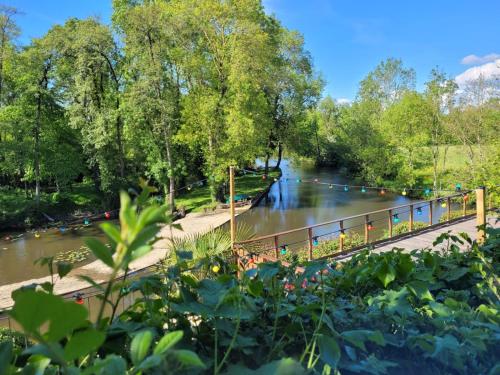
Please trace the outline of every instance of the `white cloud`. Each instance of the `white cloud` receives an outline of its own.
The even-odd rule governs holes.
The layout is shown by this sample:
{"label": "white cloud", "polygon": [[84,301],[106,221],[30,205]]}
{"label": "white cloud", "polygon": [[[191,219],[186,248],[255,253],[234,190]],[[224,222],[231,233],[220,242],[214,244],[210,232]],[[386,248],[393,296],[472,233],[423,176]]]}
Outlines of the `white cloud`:
{"label": "white cloud", "polygon": [[465,85],[470,81],[476,80],[482,76],[485,80],[495,79],[500,79],[500,57],[493,62],[489,62],[478,66],[472,67],[460,74],[455,77],[455,81],[461,88]]}
{"label": "white cloud", "polygon": [[347,98],[337,98],[339,99],[335,99],[336,103],[340,105],[349,105],[351,104],[351,100]]}
{"label": "white cloud", "polygon": [[487,55],[482,56],[478,56],[473,54],[466,56],[461,60],[461,63],[465,65],[475,65],[484,64],[489,62],[493,62],[498,59],[500,59],[500,54],[492,53]]}

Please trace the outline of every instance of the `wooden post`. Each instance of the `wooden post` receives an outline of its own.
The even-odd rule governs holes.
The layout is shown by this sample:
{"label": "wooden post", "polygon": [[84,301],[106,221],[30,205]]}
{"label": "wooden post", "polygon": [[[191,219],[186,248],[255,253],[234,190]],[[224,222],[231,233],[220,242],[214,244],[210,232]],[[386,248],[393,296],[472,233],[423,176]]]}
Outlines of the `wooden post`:
{"label": "wooden post", "polygon": [[278,236],[274,236],[275,255],[276,259],[280,258],[279,257],[279,247]]}
{"label": "wooden post", "polygon": [[388,218],[389,237],[390,238],[392,238],[393,234],[393,229],[392,214],[392,210],[388,210],[389,217]]}
{"label": "wooden post", "polygon": [[449,196],[447,199],[447,221],[450,221],[451,217],[451,199]]}
{"label": "wooden post", "polygon": [[462,198],[463,198],[462,207],[463,212],[462,213],[463,216],[466,216],[467,212],[466,204],[467,202],[465,198],[465,195],[463,195]]}
{"label": "wooden post", "polygon": [[[476,200],[477,222],[477,227],[486,225],[486,187],[481,187],[476,190]],[[485,233],[484,229],[478,229],[477,238],[478,243],[484,243],[485,239]]]}
{"label": "wooden post", "polygon": [[433,225],[432,224],[433,218],[433,201],[430,201],[429,204],[429,226]]}
{"label": "wooden post", "polygon": [[231,245],[234,250],[234,246],[236,238],[236,231],[235,210],[235,200],[234,202],[235,194],[235,190],[234,171],[234,167],[230,165],[230,225]]}
{"label": "wooden post", "polygon": [[413,231],[414,221],[414,209],[413,205],[410,205],[409,208],[409,232],[411,232]]}
{"label": "wooden post", "polygon": [[342,235],[344,228],[343,222],[342,219],[339,223],[339,226],[341,231],[339,237],[339,251],[342,252],[344,247],[344,237],[343,239]]}
{"label": "wooden post", "polygon": [[369,228],[368,230],[369,222],[369,215],[366,215],[365,218],[365,243],[366,245],[369,241]]}
{"label": "wooden post", "polygon": [[309,243],[308,254],[308,259],[310,262],[313,258],[313,245],[312,232],[312,228],[308,228],[308,239]]}

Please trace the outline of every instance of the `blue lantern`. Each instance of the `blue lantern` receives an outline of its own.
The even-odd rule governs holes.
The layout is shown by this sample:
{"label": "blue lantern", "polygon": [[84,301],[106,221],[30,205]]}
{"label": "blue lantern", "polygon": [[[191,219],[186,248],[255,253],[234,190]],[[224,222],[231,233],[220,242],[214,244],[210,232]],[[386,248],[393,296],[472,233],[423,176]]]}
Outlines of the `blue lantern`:
{"label": "blue lantern", "polygon": [[398,214],[394,214],[393,217],[393,222],[395,223],[399,223],[400,221]]}
{"label": "blue lantern", "polygon": [[430,195],[431,191],[431,189],[427,188],[424,190],[424,194],[427,196]]}
{"label": "blue lantern", "polygon": [[460,183],[456,183],[455,188],[455,190],[458,191],[456,192],[461,191],[462,185]]}
{"label": "blue lantern", "polygon": [[417,215],[421,216],[422,214],[422,208],[418,207],[416,211]]}
{"label": "blue lantern", "polygon": [[66,231],[66,227],[65,226],[61,226],[59,229],[61,233],[64,233]]}
{"label": "blue lantern", "polygon": [[318,237],[314,237],[312,242],[313,244],[313,246],[317,246],[319,244]]}
{"label": "blue lantern", "polygon": [[365,186],[362,186],[361,191],[362,193],[366,193],[366,189]]}
{"label": "blue lantern", "polygon": [[344,190],[346,193],[349,189],[347,185],[344,186]]}
{"label": "blue lantern", "polygon": [[280,251],[281,255],[286,255],[287,251],[286,245],[284,245],[282,246]]}
{"label": "blue lantern", "polygon": [[87,218],[85,218],[84,221],[84,225],[89,225],[90,224],[90,220]]}

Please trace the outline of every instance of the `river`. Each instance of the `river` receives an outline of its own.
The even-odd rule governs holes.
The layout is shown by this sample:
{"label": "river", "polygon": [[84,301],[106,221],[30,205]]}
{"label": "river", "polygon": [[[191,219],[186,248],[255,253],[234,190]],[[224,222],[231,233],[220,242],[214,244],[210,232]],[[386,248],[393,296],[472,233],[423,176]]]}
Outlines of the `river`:
{"label": "river", "polygon": [[[252,227],[256,235],[264,235],[323,222],[413,202],[410,198],[397,194],[387,192],[384,196],[375,191],[368,190],[364,193],[357,189],[350,189],[347,193],[341,188],[330,189],[328,185],[305,182],[297,182],[297,179],[308,180],[318,179],[318,181],[339,184],[350,184],[349,180],[332,169],[324,168],[319,169],[308,163],[295,163],[284,159],[281,166],[283,174],[281,179],[272,186],[267,196],[257,206],[238,217],[238,221]],[[79,249],[83,244],[83,237],[100,235],[95,222],[88,226],[81,225],[61,231],[57,227],[40,232],[38,238],[31,232],[22,233],[18,239],[7,241],[3,239],[7,234],[3,233],[0,242],[0,285],[41,277],[48,274],[47,269],[33,263],[39,257],[52,256],[62,252]],[[436,205],[434,209],[436,221],[446,210]],[[362,223],[361,219],[350,224],[354,230],[362,230]],[[325,227],[314,235],[320,235],[339,228]],[[427,221],[427,208],[423,208],[421,219],[415,216],[415,220]],[[383,229],[383,225],[375,224],[374,235],[379,235]],[[79,262],[78,267],[94,259],[90,256],[86,261]],[[400,219],[405,220],[409,214],[402,213]]]}

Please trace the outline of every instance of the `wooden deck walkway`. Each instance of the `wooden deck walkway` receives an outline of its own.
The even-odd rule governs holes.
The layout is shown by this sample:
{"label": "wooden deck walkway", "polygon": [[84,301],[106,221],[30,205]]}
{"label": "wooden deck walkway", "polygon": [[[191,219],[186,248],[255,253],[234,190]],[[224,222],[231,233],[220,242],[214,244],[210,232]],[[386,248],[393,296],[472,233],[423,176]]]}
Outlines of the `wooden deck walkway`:
{"label": "wooden deck walkway", "polygon": [[[428,230],[423,230],[418,234],[409,234],[405,237],[396,239],[374,246],[372,252],[379,253],[389,251],[395,248],[401,248],[409,252],[410,251],[416,249],[431,249],[437,251],[441,251],[446,246],[445,242],[434,247],[433,243],[440,234],[450,232],[455,235],[464,232],[468,234],[473,241],[477,238],[476,217],[474,217],[464,220],[457,221],[437,228],[431,228]],[[500,222],[497,222],[497,218],[493,216],[489,216],[487,219],[489,225],[496,228],[500,228]],[[354,252],[336,257],[334,259],[342,261],[350,258],[359,251],[354,251]],[[463,245],[457,244],[462,250],[466,250],[469,245],[465,241]]]}

